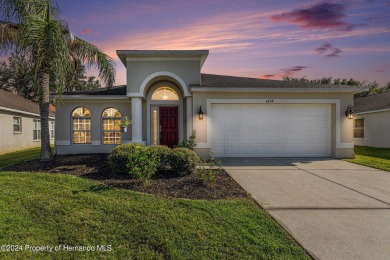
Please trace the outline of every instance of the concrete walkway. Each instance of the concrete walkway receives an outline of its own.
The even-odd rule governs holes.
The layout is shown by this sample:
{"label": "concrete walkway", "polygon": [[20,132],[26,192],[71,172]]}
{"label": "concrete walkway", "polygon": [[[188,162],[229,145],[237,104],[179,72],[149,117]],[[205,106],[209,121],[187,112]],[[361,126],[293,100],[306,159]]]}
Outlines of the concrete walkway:
{"label": "concrete walkway", "polygon": [[222,158],[224,169],[231,176],[276,220],[316,259],[390,259],[390,172],[387,172],[334,159],[293,159],[226,158]]}

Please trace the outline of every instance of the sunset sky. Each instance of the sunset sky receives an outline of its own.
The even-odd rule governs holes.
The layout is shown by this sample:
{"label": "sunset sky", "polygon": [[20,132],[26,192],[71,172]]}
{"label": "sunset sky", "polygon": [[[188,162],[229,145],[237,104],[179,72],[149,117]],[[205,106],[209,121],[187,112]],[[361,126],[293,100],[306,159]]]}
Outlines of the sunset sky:
{"label": "sunset sky", "polygon": [[96,0],[57,0],[62,10],[61,18],[67,21],[73,33],[97,46],[115,59],[117,66],[116,85],[126,84],[125,69],[116,54],[116,50],[165,49],[169,50],[206,49],[211,51],[201,72],[206,73],[276,79],[281,79],[285,76],[315,78],[330,76],[337,78],[352,78],[368,81],[377,81],[383,85],[390,80],[390,0],[309,1],[263,0],[195,0],[191,1],[181,0],[114,0],[110,1]]}

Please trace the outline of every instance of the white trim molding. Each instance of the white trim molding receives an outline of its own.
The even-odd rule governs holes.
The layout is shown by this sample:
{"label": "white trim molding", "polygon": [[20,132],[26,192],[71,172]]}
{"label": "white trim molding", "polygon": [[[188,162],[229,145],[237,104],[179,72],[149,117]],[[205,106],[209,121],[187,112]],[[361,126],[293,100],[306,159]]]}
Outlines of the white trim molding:
{"label": "white trim molding", "polygon": [[[211,104],[251,104],[249,103],[257,104],[334,104],[336,109],[335,114],[335,128],[336,148],[342,149],[345,148],[353,148],[355,143],[341,143],[341,138],[340,129],[341,131],[340,122],[340,118],[341,120],[340,113],[341,109],[340,108],[340,99],[207,99],[207,114],[210,114],[211,110]],[[198,144],[197,148],[211,148],[210,139],[208,135],[209,130],[208,128],[211,124],[209,115],[207,118],[207,143]]]}
{"label": "white trim molding", "polygon": [[325,88],[269,88],[271,87],[265,88],[238,88],[208,87],[192,87],[190,92],[311,92],[316,92],[320,93],[325,92],[344,92],[348,93],[351,92],[355,93],[360,92],[366,90],[364,89],[351,87],[329,88],[323,87]]}
{"label": "white trim molding", "polygon": [[[8,107],[1,107],[0,105],[0,110],[6,111],[9,112],[17,113],[26,115],[40,117],[40,114],[33,113],[20,110],[16,109],[6,108]],[[50,117],[49,115],[49,119],[55,120],[55,117]]]}
{"label": "white trim molding", "polygon": [[122,95],[63,95],[62,98],[64,100],[104,100],[128,100],[130,99],[126,96]]}
{"label": "white trim molding", "polygon": [[385,109],[375,110],[370,111],[355,113],[357,115],[361,115],[373,113],[385,112],[390,111],[390,108]]}

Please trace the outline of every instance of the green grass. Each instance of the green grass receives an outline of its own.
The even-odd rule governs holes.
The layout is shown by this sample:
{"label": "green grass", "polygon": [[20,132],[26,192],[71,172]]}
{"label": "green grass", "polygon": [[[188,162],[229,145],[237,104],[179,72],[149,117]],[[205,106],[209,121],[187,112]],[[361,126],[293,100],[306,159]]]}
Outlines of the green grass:
{"label": "green grass", "polygon": [[67,175],[11,172],[0,172],[0,245],[45,245],[54,246],[61,245],[82,246],[111,245],[112,252],[71,252],[63,251],[52,253],[43,253],[26,251],[18,252],[0,252],[0,259],[76,259],[80,258],[95,259],[214,259],[310,259],[306,253],[265,211],[261,209],[250,199],[243,199],[212,201],[198,201],[179,199],[167,199],[126,190],[111,189],[97,182]]}
{"label": "green grass", "polygon": [[32,148],[4,154],[0,155],[0,170],[12,165],[15,164],[31,160],[40,158],[40,147],[34,147],[36,148]]}
{"label": "green grass", "polygon": [[377,148],[361,146],[355,146],[355,159],[345,159],[346,161],[355,163],[375,168],[387,171],[390,171],[390,149],[388,148]]}
{"label": "green grass", "polygon": [[363,155],[372,157],[376,157],[390,160],[390,148],[378,148],[362,146],[355,146],[355,150],[354,148],[355,153],[359,155]]}
{"label": "green grass", "polygon": [[9,166],[15,164],[30,160],[37,159],[40,157],[40,147],[36,147],[30,149],[22,150],[1,155],[0,156],[0,170]]}

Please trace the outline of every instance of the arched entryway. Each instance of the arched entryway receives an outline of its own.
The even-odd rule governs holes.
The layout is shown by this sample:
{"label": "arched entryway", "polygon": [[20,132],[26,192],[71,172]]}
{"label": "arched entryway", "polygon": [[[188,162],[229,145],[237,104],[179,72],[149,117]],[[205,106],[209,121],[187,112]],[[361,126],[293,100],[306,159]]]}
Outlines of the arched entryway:
{"label": "arched entryway", "polygon": [[183,105],[183,94],[181,89],[173,82],[166,80],[156,82],[149,87],[146,98],[147,102],[147,145],[165,145],[169,147],[173,147],[179,143],[183,138],[183,124],[184,120]]}

